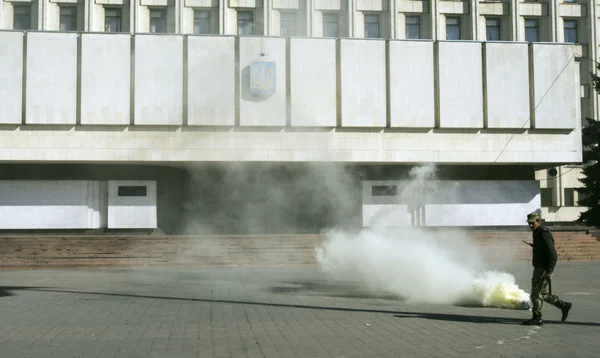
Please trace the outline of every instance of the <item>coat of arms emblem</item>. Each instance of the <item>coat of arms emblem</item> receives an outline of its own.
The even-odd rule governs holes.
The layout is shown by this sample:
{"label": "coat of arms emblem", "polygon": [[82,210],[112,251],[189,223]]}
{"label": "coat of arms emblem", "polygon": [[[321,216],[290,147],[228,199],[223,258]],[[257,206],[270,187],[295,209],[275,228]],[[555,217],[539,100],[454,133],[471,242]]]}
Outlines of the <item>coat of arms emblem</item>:
{"label": "coat of arms emblem", "polygon": [[250,66],[250,92],[261,97],[269,96],[275,92],[276,88],[276,62],[253,62]]}

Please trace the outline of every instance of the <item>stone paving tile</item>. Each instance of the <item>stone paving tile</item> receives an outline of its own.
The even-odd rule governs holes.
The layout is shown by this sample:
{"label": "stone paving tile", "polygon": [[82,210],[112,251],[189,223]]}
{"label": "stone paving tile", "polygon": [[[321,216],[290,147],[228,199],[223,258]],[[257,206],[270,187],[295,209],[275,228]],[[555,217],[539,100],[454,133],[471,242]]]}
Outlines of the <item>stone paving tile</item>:
{"label": "stone paving tile", "polygon": [[[323,279],[315,268],[236,268],[33,271],[4,271],[0,279],[0,357],[346,357],[596,357],[600,351],[600,263],[560,263],[554,275],[554,291],[564,299],[575,302],[567,323],[560,324],[560,311],[547,305],[545,309],[546,324],[542,327],[522,327],[519,322],[531,314],[523,311],[405,303],[387,295],[361,292],[351,285],[333,284]],[[510,267],[520,286],[528,290],[531,270],[527,264]]]}

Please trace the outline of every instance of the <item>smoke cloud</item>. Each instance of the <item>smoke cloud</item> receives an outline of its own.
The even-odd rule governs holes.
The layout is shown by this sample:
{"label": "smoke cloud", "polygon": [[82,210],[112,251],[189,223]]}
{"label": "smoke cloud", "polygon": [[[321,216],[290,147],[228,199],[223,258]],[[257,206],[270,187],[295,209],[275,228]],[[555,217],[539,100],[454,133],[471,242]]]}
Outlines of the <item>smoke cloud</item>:
{"label": "smoke cloud", "polygon": [[333,227],[351,227],[356,224],[360,213],[361,192],[359,179],[352,172],[352,168],[336,163],[232,163],[224,165],[189,169],[189,183],[186,188],[185,203],[185,222],[184,233],[199,234],[292,234],[325,232]]}
{"label": "smoke cloud", "polygon": [[[334,229],[328,235],[324,245],[316,250],[317,261],[322,271],[329,279],[359,281],[374,291],[386,291],[413,303],[468,305],[520,309],[529,309],[529,294],[516,285],[514,276],[510,273],[491,270],[488,258],[479,246],[471,242],[466,233],[458,229],[448,230],[435,230],[419,227],[407,227],[391,229],[384,227],[373,227],[354,234]],[[436,178],[434,166],[425,166],[413,169],[410,173],[411,179],[400,197],[403,202],[410,201],[415,207],[427,201],[427,197],[435,196],[441,184]],[[381,222],[386,222],[386,218],[381,216]],[[449,191],[445,190],[447,196]]]}

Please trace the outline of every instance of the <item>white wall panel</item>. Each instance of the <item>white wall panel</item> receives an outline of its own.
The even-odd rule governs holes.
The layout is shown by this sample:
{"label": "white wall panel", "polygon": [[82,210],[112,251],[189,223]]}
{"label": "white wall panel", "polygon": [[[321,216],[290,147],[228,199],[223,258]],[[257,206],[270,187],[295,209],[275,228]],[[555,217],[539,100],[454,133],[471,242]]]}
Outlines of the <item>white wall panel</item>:
{"label": "white wall panel", "polygon": [[27,37],[26,122],[27,124],[76,124],[77,62],[77,33],[56,33],[28,32]]}
{"label": "white wall panel", "polygon": [[440,128],[483,128],[483,100],[481,43],[453,42],[438,42],[439,65],[438,69],[439,81],[439,121]]}
{"label": "white wall panel", "polygon": [[431,128],[435,127],[434,78],[434,42],[400,41],[389,41],[390,87],[391,127],[410,127]]}
{"label": "white wall panel", "polygon": [[532,212],[541,207],[539,194],[529,203],[511,203],[495,204],[468,204],[426,205],[425,211],[426,215],[425,222],[425,226],[491,226],[524,226],[527,214]]}
{"label": "white wall panel", "polygon": [[22,109],[23,55],[23,34],[16,32],[0,32],[0,123],[7,124],[20,124],[22,121]]}
{"label": "white wall panel", "polygon": [[341,62],[341,114],[343,127],[386,127],[386,75],[385,42],[377,40],[340,40]]}
{"label": "white wall panel", "polygon": [[172,35],[136,35],[134,39],[135,43],[135,125],[181,125],[183,121],[183,37]]}
{"label": "white wall panel", "polygon": [[99,125],[107,124],[126,125],[130,124],[130,34],[82,34],[81,77],[81,123]]}
{"label": "white wall panel", "polygon": [[100,227],[99,197],[99,183],[92,181],[75,181],[71,180],[57,181],[32,181],[17,180],[13,181],[0,181],[0,229],[94,229]]}
{"label": "white wall panel", "polygon": [[528,45],[523,43],[485,43],[486,79],[488,128],[529,128],[530,107],[529,98],[529,62]]}
{"label": "white wall panel", "polygon": [[333,127],[337,124],[336,106],[336,39],[314,39],[290,38],[291,113],[291,126],[318,126]]}
{"label": "white wall panel", "polygon": [[[157,187],[155,181],[108,181],[108,229],[120,228],[137,229],[153,229],[157,227]],[[123,186],[142,186],[146,187],[146,196],[119,196],[119,188]]]}
{"label": "white wall panel", "polygon": [[534,103],[537,107],[535,111],[534,127],[541,129],[575,129],[580,116],[577,102],[581,100],[578,95],[579,81],[577,67],[573,54],[573,47],[569,46],[548,44],[533,44],[534,95]]}
{"label": "white wall panel", "polygon": [[188,41],[188,125],[213,125],[230,126],[235,124],[235,37],[197,37],[189,36]]}
{"label": "white wall panel", "polygon": [[[420,188],[418,183],[401,181],[363,181],[363,226],[407,226],[419,221],[418,215],[424,216],[424,226],[523,226],[527,214],[540,208],[539,182],[532,180],[514,181],[492,180],[473,180],[425,182],[424,187]],[[398,186],[397,195],[372,196],[372,187],[377,185]]]}
{"label": "white wall panel", "polygon": [[[286,40],[281,38],[240,37],[239,42],[240,80],[240,126],[286,126],[286,113]],[[270,94],[266,90],[264,95],[256,95],[251,92],[250,74],[251,62],[275,62],[275,75],[272,79],[275,90]]]}
{"label": "white wall panel", "polygon": [[362,210],[363,226],[366,227],[374,226],[381,227],[400,227],[411,226],[411,214],[408,209],[408,205],[397,205],[389,204],[387,205],[363,205]]}

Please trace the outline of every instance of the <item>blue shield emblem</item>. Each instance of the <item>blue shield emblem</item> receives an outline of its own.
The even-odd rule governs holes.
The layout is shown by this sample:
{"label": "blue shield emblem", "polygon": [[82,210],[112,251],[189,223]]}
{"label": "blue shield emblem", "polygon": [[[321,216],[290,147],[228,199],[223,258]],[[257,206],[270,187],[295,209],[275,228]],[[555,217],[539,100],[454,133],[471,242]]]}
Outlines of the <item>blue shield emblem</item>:
{"label": "blue shield emblem", "polygon": [[274,93],[276,89],[276,62],[254,62],[250,64],[250,92],[260,97],[268,96]]}

